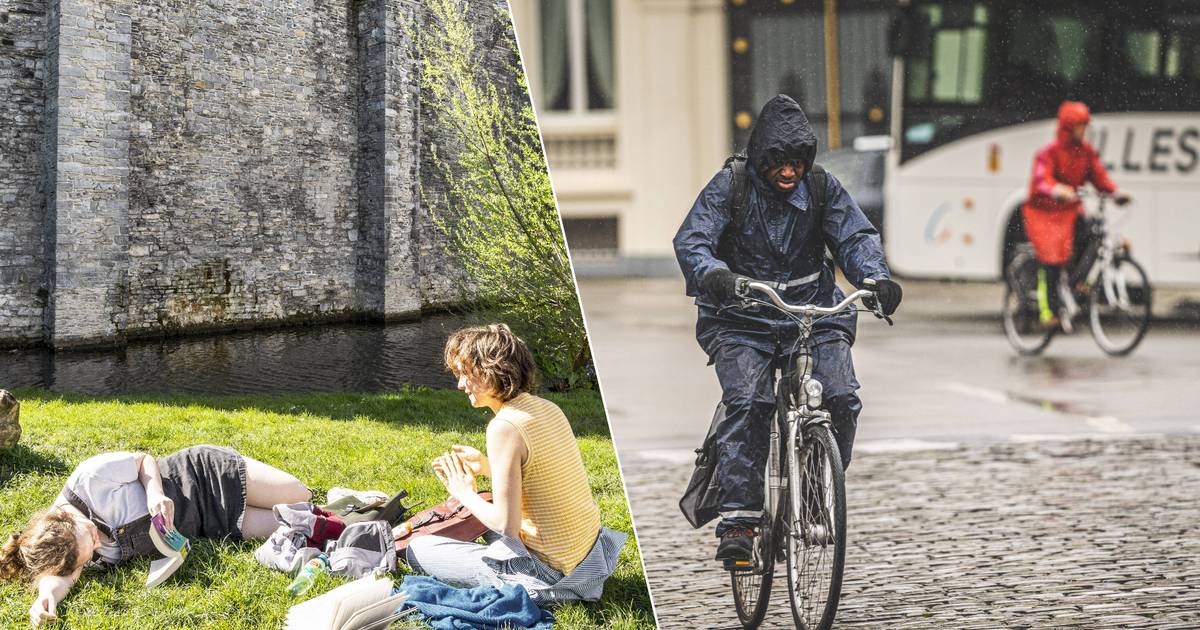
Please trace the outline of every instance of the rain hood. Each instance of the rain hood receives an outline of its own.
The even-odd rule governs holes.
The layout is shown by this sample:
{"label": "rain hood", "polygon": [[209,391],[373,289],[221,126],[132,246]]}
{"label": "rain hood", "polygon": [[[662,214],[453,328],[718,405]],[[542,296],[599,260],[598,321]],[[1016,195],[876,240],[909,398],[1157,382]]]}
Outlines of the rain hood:
{"label": "rain hood", "polygon": [[753,172],[759,173],[789,159],[798,159],[804,162],[807,169],[811,169],[817,146],[817,138],[803,110],[791,97],[779,94],[764,105],[755,124],[747,146],[747,162]]}

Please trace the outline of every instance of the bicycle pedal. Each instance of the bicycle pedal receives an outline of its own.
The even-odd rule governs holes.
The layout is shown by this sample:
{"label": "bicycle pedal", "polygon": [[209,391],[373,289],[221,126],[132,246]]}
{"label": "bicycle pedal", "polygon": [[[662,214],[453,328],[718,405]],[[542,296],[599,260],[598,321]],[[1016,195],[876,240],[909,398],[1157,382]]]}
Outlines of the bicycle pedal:
{"label": "bicycle pedal", "polygon": [[751,560],[744,560],[728,559],[724,561],[724,567],[726,571],[741,572],[751,571],[755,569],[755,563]]}

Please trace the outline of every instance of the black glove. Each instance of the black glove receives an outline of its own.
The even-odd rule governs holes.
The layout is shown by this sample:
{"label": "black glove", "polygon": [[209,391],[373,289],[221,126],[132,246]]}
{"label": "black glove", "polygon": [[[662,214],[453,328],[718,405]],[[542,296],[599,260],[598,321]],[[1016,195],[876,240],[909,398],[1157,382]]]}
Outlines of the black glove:
{"label": "black glove", "polygon": [[875,282],[875,290],[882,313],[889,316],[895,312],[899,305],[902,299],[902,288],[898,283],[890,279],[877,279]]}
{"label": "black glove", "polygon": [[701,281],[701,287],[704,292],[720,301],[727,301],[735,298],[737,281],[740,276],[724,268],[715,268],[705,273]]}

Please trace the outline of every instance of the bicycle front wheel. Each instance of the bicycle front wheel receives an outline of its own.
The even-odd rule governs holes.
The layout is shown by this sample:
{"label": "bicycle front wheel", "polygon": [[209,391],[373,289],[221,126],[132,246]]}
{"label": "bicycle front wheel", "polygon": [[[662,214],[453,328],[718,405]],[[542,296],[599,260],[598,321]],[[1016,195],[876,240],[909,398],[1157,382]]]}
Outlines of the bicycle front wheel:
{"label": "bicycle front wheel", "polygon": [[1091,330],[1095,340],[1103,351],[1114,356],[1124,356],[1133,351],[1142,340],[1148,328],[1151,315],[1152,289],[1146,273],[1138,263],[1125,254],[1114,259],[1110,265],[1102,269],[1094,285],[1090,288],[1088,301]]}
{"label": "bicycle front wheel", "polygon": [[839,603],[845,556],[846,534],[846,515],[844,477],[839,451],[830,429],[822,424],[812,424],[804,429],[803,447],[791,458],[789,474],[791,482],[789,521],[785,527],[789,595],[796,627],[805,630],[828,630],[832,625]]}
{"label": "bicycle front wheel", "polygon": [[1037,275],[1038,263],[1031,250],[1017,252],[1005,272],[1006,286],[1003,308],[1003,325],[1006,337],[1014,349],[1022,355],[1037,355],[1050,343],[1053,333],[1040,324],[1037,285]]}

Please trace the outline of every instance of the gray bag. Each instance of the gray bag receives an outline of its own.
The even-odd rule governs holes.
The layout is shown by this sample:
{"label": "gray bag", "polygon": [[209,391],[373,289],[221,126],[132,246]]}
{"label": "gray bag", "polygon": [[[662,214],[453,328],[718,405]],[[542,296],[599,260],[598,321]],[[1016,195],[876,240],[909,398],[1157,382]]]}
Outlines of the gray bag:
{"label": "gray bag", "polygon": [[396,570],[397,556],[393,542],[391,526],[387,521],[376,520],[359,522],[348,525],[336,541],[328,548],[331,574],[358,578],[379,570],[391,572]]}

